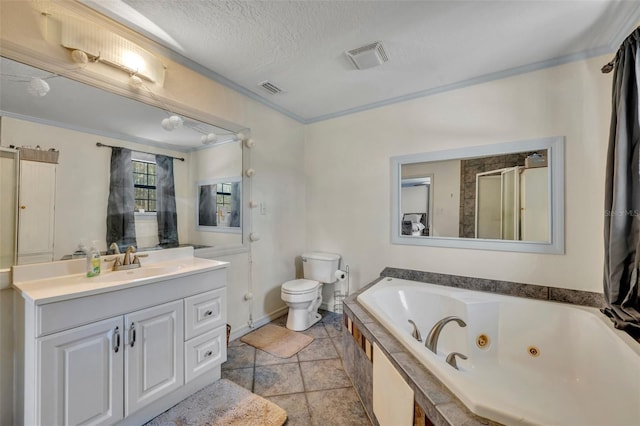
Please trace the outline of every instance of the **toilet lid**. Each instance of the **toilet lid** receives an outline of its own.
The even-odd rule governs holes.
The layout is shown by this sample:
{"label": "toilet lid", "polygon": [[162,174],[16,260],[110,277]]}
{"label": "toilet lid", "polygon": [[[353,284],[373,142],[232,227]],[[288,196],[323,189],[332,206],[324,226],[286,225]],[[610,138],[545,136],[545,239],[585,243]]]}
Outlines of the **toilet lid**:
{"label": "toilet lid", "polygon": [[306,279],[298,279],[290,281],[284,283],[281,288],[285,292],[291,294],[306,293],[315,289],[319,285],[318,281]]}

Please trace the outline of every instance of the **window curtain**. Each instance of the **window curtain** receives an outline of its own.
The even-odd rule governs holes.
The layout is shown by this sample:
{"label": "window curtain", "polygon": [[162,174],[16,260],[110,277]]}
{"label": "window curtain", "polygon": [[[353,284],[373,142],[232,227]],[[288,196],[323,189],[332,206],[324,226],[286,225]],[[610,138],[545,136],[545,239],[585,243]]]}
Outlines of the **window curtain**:
{"label": "window curtain", "polygon": [[640,260],[640,181],[638,147],[640,137],[638,79],[640,75],[640,59],[638,55],[640,47],[640,29],[636,29],[622,44],[614,61],[612,109],[605,187],[605,228],[604,232],[605,250],[604,279],[604,294],[607,305],[603,311],[614,323],[616,328],[623,329],[634,336],[640,334],[640,309],[638,268]]}
{"label": "window curtain", "polygon": [[175,198],[175,190],[173,166],[173,158],[161,155],[156,155],[156,212],[157,218],[159,246],[166,248],[178,246],[177,213]]}
{"label": "window curtain", "polygon": [[240,227],[240,216],[241,211],[240,207],[241,201],[241,197],[240,188],[241,186],[239,182],[233,182],[231,185],[231,206],[230,204],[231,213],[230,222],[229,227]]}
{"label": "window curtain", "polygon": [[129,246],[136,246],[136,240],[134,210],[135,206],[133,171],[131,155],[131,150],[123,148],[113,147],[111,152],[110,173],[110,182],[107,213],[107,223],[106,242],[108,248],[114,241],[122,252]]}

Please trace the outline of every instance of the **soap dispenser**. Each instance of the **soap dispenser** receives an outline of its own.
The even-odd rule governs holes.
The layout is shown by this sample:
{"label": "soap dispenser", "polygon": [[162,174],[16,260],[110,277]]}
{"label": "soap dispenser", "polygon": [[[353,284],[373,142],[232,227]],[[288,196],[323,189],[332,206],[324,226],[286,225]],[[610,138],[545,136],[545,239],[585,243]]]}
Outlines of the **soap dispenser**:
{"label": "soap dispenser", "polygon": [[87,277],[92,277],[96,276],[100,274],[100,253],[97,248],[98,242],[94,241],[90,249],[87,253],[86,259]]}

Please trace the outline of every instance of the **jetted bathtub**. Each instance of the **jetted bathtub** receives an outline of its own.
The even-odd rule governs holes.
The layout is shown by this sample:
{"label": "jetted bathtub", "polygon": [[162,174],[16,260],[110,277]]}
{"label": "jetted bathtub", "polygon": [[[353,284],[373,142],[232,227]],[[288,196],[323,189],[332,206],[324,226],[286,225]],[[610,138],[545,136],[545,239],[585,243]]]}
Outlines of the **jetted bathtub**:
{"label": "jetted bathtub", "polygon": [[[386,278],[359,295],[357,300],[474,413],[507,425],[640,426],[640,345],[625,333],[614,329],[609,319],[594,308],[551,302],[533,300],[390,278]],[[447,316],[457,316],[467,323],[465,328],[452,321],[441,330],[436,355],[426,348],[424,342],[432,326]],[[457,370],[444,360],[452,351],[467,355],[467,361],[457,357]],[[407,320],[415,321],[423,339],[421,343],[412,337],[413,326]]]}

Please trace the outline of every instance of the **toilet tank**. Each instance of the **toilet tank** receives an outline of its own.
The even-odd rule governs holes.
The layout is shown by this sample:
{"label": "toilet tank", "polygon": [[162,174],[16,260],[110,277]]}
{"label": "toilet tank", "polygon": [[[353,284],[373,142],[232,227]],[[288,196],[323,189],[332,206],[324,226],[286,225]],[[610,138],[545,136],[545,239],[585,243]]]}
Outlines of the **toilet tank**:
{"label": "toilet tank", "polygon": [[340,255],[330,253],[312,252],[302,254],[304,278],[318,281],[324,283],[332,283],[336,281],[335,272],[339,267]]}

